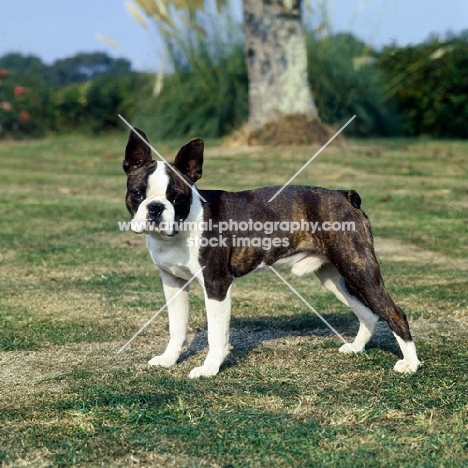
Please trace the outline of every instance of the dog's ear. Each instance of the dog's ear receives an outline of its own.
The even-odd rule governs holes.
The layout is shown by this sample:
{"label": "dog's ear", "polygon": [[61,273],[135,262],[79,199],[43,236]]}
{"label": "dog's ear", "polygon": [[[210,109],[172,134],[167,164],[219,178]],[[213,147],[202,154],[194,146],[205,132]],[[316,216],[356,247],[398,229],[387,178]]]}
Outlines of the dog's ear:
{"label": "dog's ear", "polygon": [[136,128],[131,130],[125,152],[125,158],[122,163],[123,169],[127,175],[131,172],[152,162],[151,151],[149,145],[149,141],[144,132]]}
{"label": "dog's ear", "polygon": [[204,144],[203,139],[194,139],[180,149],[174,161],[174,167],[182,174],[188,176],[190,180],[194,183],[201,178],[202,174]]}

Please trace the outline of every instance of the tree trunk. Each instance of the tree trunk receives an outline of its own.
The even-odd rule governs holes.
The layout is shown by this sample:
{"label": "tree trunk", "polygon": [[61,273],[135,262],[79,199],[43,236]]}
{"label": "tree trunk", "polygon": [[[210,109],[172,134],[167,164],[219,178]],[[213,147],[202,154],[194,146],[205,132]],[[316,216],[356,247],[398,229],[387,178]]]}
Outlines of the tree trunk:
{"label": "tree trunk", "polygon": [[249,117],[248,124],[251,131],[256,130],[264,126],[266,122],[288,114],[298,114],[319,117],[307,79],[307,64],[306,37],[301,25],[301,0],[243,0],[245,44],[249,85]]}

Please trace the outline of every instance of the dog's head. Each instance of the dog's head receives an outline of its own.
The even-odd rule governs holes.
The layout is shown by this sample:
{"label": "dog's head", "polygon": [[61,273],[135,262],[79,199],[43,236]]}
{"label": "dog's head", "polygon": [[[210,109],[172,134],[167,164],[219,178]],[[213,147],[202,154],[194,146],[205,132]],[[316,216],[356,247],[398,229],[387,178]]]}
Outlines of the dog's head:
{"label": "dog's head", "polygon": [[144,133],[138,129],[133,129],[130,133],[122,166],[127,176],[127,184],[126,205],[132,217],[132,230],[138,233],[152,231],[171,236],[177,234],[177,225],[186,220],[190,213],[192,201],[192,186],[202,175],[204,142],[200,139],[194,139],[180,149],[173,164],[167,164],[162,161],[153,161],[149,141]]}

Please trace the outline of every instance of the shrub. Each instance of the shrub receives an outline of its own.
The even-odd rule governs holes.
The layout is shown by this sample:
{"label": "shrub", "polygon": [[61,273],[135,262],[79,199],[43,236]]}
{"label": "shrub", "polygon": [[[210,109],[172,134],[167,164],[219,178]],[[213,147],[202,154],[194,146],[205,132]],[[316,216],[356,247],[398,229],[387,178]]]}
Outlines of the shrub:
{"label": "shrub", "polygon": [[1,69],[0,78],[0,137],[24,138],[26,136],[38,137],[44,135],[49,125],[49,119],[46,111],[48,95],[46,87],[43,81],[39,76],[31,74],[21,74],[9,71],[5,69]]}
{"label": "shrub", "polygon": [[105,76],[97,77],[90,82],[87,87],[86,98],[86,112],[87,126],[95,133],[120,128],[122,124],[117,114],[121,114],[128,119],[132,119],[136,111],[136,105],[143,91],[147,90],[151,81],[148,75],[136,73],[123,73],[111,77]]}
{"label": "shrub", "polygon": [[96,132],[113,129],[121,125],[117,116],[119,112],[124,113],[130,118],[133,114],[138,92],[150,79],[142,74],[129,72],[130,63],[122,59],[113,59],[102,53],[86,54],[78,54],[68,59],[58,60],[55,64],[47,66],[37,57],[11,53],[0,58],[0,137],[22,138],[28,136],[40,136],[45,134],[47,130],[66,132],[78,130]]}
{"label": "shrub", "polygon": [[424,134],[440,137],[468,138],[468,33],[464,32],[458,37],[452,37],[445,41],[434,39],[422,44],[403,48],[389,47],[384,50],[379,59],[379,66],[383,71],[385,79],[385,90],[387,98],[394,101],[403,120],[405,133],[410,136]]}
{"label": "shrub", "polygon": [[132,118],[135,112],[135,104],[138,100],[142,89],[147,88],[150,79],[147,75],[136,73],[123,73],[113,76],[99,76],[85,83],[68,85],[68,86],[52,88],[50,92],[49,109],[50,120],[52,129],[61,132],[67,132],[76,130],[91,131],[95,133],[120,128],[121,124],[118,114],[122,114],[127,118]]}
{"label": "shrub", "polygon": [[51,119],[51,129],[61,132],[67,132],[72,131],[82,127],[86,122],[86,108],[87,100],[86,96],[89,84],[76,84],[50,89],[49,112]]}
{"label": "shrub", "polygon": [[309,33],[308,38],[308,71],[310,83],[318,109],[320,118],[328,124],[342,125],[354,115],[358,116],[346,130],[347,134],[359,136],[384,135],[394,135],[400,133],[400,125],[393,108],[385,102],[381,91],[380,72],[376,64],[376,53],[370,48],[350,34],[340,34],[321,39]]}

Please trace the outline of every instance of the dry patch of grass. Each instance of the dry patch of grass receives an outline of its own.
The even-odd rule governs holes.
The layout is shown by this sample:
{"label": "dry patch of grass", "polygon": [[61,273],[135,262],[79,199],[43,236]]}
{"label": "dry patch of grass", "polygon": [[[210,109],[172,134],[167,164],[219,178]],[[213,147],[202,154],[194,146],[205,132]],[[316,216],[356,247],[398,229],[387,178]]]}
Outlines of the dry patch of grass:
{"label": "dry patch of grass", "polygon": [[[376,254],[383,261],[410,263],[422,266],[420,267],[432,266],[463,271],[468,271],[468,262],[464,259],[451,257],[435,251],[431,251],[409,243],[393,239],[386,239],[378,237],[374,239]],[[444,277],[439,279],[444,282]],[[446,280],[449,282],[452,280]]]}

